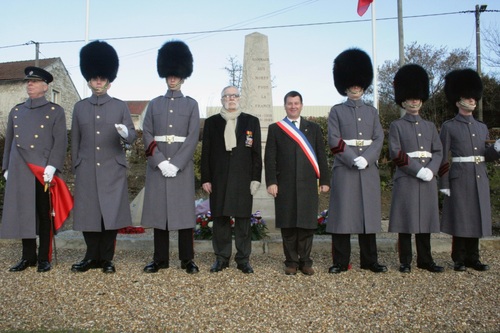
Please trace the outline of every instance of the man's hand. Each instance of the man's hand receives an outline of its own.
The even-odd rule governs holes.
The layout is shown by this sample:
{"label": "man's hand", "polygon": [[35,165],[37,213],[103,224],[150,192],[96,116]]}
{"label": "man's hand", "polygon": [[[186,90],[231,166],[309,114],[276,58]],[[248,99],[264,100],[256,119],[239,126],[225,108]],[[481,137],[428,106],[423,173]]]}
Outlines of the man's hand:
{"label": "man's hand", "polygon": [[439,191],[445,195],[449,197],[451,196],[451,194],[450,189],[440,189]]}
{"label": "man's hand", "polygon": [[6,181],[7,181],[8,175],[8,170],[5,170],[4,174],[3,175]]}
{"label": "man's hand", "polygon": [[494,149],[498,152],[500,153],[500,139],[497,139],[494,145]]}
{"label": "man's hand", "polygon": [[417,174],[416,177],[422,180],[427,182],[431,181],[434,177],[434,176],[433,172],[429,169],[424,167],[425,168],[421,168]]}
{"label": "man's hand", "polygon": [[170,163],[169,161],[165,160],[158,164],[158,167],[162,173],[163,176],[166,177],[167,177],[167,167]]}
{"label": "man's hand", "polygon": [[250,192],[252,196],[256,194],[256,193],[260,187],[260,185],[261,183],[257,181],[251,181],[250,186]]}
{"label": "man's hand", "polygon": [[115,129],[116,127],[117,131],[122,138],[126,139],[128,136],[128,128],[123,124],[115,124]]}
{"label": "man's hand", "polygon": [[267,191],[269,194],[275,198],[277,197],[278,193],[278,186],[276,184],[272,184],[274,185],[271,185],[267,187]]}
{"label": "man's hand", "polygon": [[368,162],[367,161],[364,157],[360,156],[358,156],[358,157],[354,159],[354,164],[359,170],[363,170],[364,169],[368,166]]}
{"label": "man's hand", "polygon": [[209,182],[207,182],[202,184],[202,187],[204,191],[210,194],[211,192],[212,194],[212,184]]}
{"label": "man's hand", "polygon": [[47,165],[45,168],[43,175],[43,178],[45,183],[49,183],[52,181],[54,174],[56,170],[56,168],[50,165]]}
{"label": "man's hand", "polygon": [[179,168],[174,165],[170,163],[167,166],[166,177],[176,177],[177,171],[178,173]]}

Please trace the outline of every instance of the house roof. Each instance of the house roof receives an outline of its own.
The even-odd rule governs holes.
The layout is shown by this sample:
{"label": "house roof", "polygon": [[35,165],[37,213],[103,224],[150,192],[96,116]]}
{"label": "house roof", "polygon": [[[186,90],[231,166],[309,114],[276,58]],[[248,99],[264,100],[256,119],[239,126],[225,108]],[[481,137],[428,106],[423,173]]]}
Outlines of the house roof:
{"label": "house roof", "polygon": [[149,102],[148,100],[145,100],[141,101],[126,101],[128,107],[130,111],[131,115],[141,115]]}
{"label": "house roof", "polygon": [[[0,63],[0,81],[9,80],[23,80],[25,76],[24,69],[29,66],[35,66],[35,60],[24,60],[26,61],[21,61]],[[39,67],[45,68],[57,61],[60,58],[49,58],[45,59],[39,59]]]}

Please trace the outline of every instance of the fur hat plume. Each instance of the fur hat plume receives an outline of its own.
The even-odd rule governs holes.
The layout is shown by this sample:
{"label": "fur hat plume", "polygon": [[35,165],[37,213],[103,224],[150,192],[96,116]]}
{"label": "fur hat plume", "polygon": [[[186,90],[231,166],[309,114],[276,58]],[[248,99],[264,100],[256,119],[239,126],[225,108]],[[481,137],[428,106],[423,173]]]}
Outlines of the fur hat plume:
{"label": "fur hat plume", "polygon": [[108,79],[111,83],[115,80],[117,75],[119,64],[118,56],[114,48],[106,42],[97,40],[89,43],[83,47],[80,52],[80,66],[81,72],[85,79],[88,81],[93,78],[99,77]]}
{"label": "fur hat plume", "polygon": [[371,85],[373,78],[373,69],[371,60],[367,53],[357,48],[352,48],[344,51],[335,58],[333,66],[333,73],[334,83],[337,90],[342,96],[347,96],[346,90],[354,86],[358,86],[366,90]]}
{"label": "fur hat plume", "polygon": [[169,76],[174,76],[183,79],[187,78],[192,75],[193,67],[193,57],[187,45],[181,41],[168,41],[158,50],[157,65],[157,70],[160,78],[165,78]]}
{"label": "fur hat plume", "polygon": [[400,68],[394,76],[394,85],[395,101],[401,108],[403,102],[409,99],[417,99],[423,102],[427,101],[429,97],[429,77],[424,68],[416,64],[408,64]]}
{"label": "fur hat plume", "polygon": [[473,98],[477,101],[482,98],[483,88],[482,81],[477,72],[471,69],[460,69],[452,71],[445,76],[445,84],[444,89],[446,97],[449,103],[453,105],[462,98]]}

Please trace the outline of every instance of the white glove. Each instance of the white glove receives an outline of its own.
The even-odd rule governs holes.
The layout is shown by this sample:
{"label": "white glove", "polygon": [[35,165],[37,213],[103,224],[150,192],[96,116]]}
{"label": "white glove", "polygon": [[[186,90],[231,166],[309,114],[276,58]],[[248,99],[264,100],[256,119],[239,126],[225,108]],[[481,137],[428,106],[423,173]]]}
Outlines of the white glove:
{"label": "white glove", "polygon": [[166,160],[164,160],[158,164],[158,167],[162,173],[163,176],[166,177],[167,177],[167,168],[169,164],[170,166],[170,162]]}
{"label": "white glove", "polygon": [[172,164],[170,162],[167,166],[166,174],[163,175],[166,177],[175,177],[179,169],[179,168]]}
{"label": "white glove", "polygon": [[494,149],[498,152],[500,153],[500,139],[497,139],[494,145]]}
{"label": "white glove", "polygon": [[450,189],[440,189],[439,191],[445,195],[449,197],[451,196],[451,194]]}
{"label": "white glove", "polygon": [[52,181],[54,174],[56,170],[56,168],[50,165],[47,165],[45,168],[43,175],[43,178],[45,183],[49,183]]}
{"label": "white glove", "polygon": [[6,181],[8,177],[8,170],[5,170],[4,175],[3,175],[5,179]]}
{"label": "white glove", "polygon": [[368,166],[368,162],[367,161],[364,157],[360,156],[358,156],[358,157],[354,159],[354,165],[360,170],[364,169]]}
{"label": "white glove", "polygon": [[424,167],[420,169],[416,176],[416,177],[421,179],[422,180],[427,182],[432,180],[434,176],[433,172],[429,169]]}
{"label": "white glove", "polygon": [[123,124],[115,124],[115,127],[122,138],[126,139],[128,136],[128,128]]}
{"label": "white glove", "polygon": [[261,184],[260,182],[256,181],[251,181],[250,186],[250,191],[252,196],[255,195],[259,188]]}

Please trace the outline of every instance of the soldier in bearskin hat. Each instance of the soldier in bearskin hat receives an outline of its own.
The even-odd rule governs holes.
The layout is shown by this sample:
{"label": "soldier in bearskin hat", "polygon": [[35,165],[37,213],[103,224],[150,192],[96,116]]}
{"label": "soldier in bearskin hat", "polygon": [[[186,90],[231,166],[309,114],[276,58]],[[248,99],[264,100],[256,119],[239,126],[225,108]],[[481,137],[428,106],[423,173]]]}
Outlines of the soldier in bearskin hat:
{"label": "soldier in bearskin hat", "polygon": [[[486,162],[500,159],[500,139],[493,146],[488,143],[489,133],[486,125],[474,118],[473,113],[477,102],[482,98],[483,86],[478,73],[471,69],[460,69],[448,73],[445,78],[445,92],[449,105],[459,111],[454,118],[443,123],[440,134],[443,147],[443,160],[439,171],[440,181],[440,191],[445,194],[443,205],[441,231],[453,236],[452,251],[452,257],[455,271],[465,271],[467,267],[480,271],[488,270],[489,266],[480,262],[479,249],[479,238],[492,235],[490,193]],[[451,161],[447,158],[451,153]]]}
{"label": "soldier in bearskin hat", "polygon": [[95,268],[102,268],[104,273],[115,273],[113,261],[117,232],[121,228],[132,225],[128,194],[127,171],[127,163],[123,144],[133,144],[136,138],[136,132],[126,103],[107,94],[117,75],[119,64],[117,53],[111,45],[102,41],[94,41],[84,46],[80,52],[80,69],[92,92],[92,96],[76,103],[73,112],[71,140],[72,156],[72,168],[75,175],[75,185],[74,230],[82,231],[87,247],[83,260],[73,265],[71,271],[82,272]]}
{"label": "soldier in bearskin hat", "polygon": [[[37,266],[37,272],[46,272],[50,270],[52,253],[51,240],[55,230],[50,218],[50,199],[49,194],[44,185],[52,182],[63,169],[67,145],[67,134],[65,113],[62,107],[47,100],[45,96],[53,79],[52,75],[42,68],[30,66],[25,68],[25,76],[26,88],[29,98],[24,102],[17,105],[10,111],[6,131],[2,170],[6,181],[2,220],[0,231],[0,238],[22,239],[22,256],[20,261],[8,270],[12,272],[22,271],[31,266]],[[37,234],[39,238],[38,255],[36,240]]]}
{"label": "soldier in bearskin hat", "polygon": [[365,52],[359,49],[353,48],[340,53],[334,61],[333,74],[335,86],[340,94],[348,97],[344,103],[333,106],[330,112],[328,122],[328,143],[335,157],[332,175],[330,202],[330,221],[327,225],[327,232],[332,233],[333,266],[329,268],[329,273],[339,273],[348,269],[349,265],[351,248],[350,243],[350,234],[354,233],[359,234],[361,268],[370,270],[377,273],[387,271],[387,267],[378,263],[376,240],[376,233],[381,230],[381,206],[380,179],[377,163],[383,144],[384,135],[377,111],[374,107],[365,104],[361,98],[372,82],[373,76],[373,70],[370,58]]}
{"label": "soldier in bearskin hat", "polygon": [[165,78],[168,89],[165,95],[157,97],[149,103],[143,125],[143,137],[147,158],[146,181],[141,225],[154,228],[154,252],[153,259],[143,270],[148,273],[155,273],[160,269],[169,268],[169,231],[178,230],[179,257],[182,269],[191,274],[200,271],[194,262],[193,231],[196,222],[194,201],[195,193],[193,156],[198,142],[200,125],[198,103],[190,97],[182,95],[181,87],[185,80],[193,73],[193,57],[187,45],[181,41],[171,41],[164,44],[159,50],[157,60],[157,68],[160,78]]}
{"label": "soldier in bearskin hat", "polygon": [[389,133],[389,151],[391,159],[396,165],[396,171],[394,175],[389,225],[389,232],[398,232],[400,266],[399,271],[403,273],[411,273],[412,253],[411,237],[414,233],[417,251],[417,267],[436,273],[443,272],[444,268],[435,264],[431,252],[430,234],[439,232],[439,216],[437,182],[435,176],[438,172],[442,159],[442,147],[436,127],[434,123],[423,119],[419,113],[423,103],[429,98],[429,78],[427,72],[421,66],[414,64],[408,64],[399,69],[394,78],[394,90],[396,103],[406,111],[405,115],[391,123]]}

